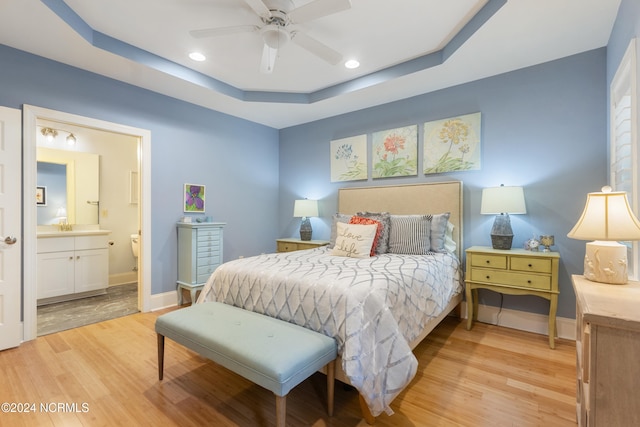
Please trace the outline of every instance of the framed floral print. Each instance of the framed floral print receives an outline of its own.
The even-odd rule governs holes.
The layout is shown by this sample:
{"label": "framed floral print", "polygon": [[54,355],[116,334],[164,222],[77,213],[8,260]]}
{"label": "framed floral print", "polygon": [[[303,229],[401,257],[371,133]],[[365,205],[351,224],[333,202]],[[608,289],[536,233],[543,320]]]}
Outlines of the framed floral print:
{"label": "framed floral print", "polygon": [[196,184],[184,184],[183,194],[184,196],[184,212],[198,212],[202,213],[205,212],[205,186]]}
{"label": "framed floral print", "polygon": [[47,187],[45,186],[37,186],[36,189],[36,204],[39,206],[46,206],[47,204]]}
{"label": "framed floral print", "polygon": [[424,133],[423,172],[427,174],[457,171],[476,170],[480,169],[481,164],[481,112],[440,120],[424,123]]}
{"label": "framed floral print", "polygon": [[380,178],[404,176],[413,176],[417,175],[417,125],[404,127],[372,133],[372,172],[373,178]]}
{"label": "framed floral print", "polygon": [[331,141],[330,147],[331,151],[331,182],[335,182],[359,180],[363,180],[367,179],[367,135],[360,135]]}

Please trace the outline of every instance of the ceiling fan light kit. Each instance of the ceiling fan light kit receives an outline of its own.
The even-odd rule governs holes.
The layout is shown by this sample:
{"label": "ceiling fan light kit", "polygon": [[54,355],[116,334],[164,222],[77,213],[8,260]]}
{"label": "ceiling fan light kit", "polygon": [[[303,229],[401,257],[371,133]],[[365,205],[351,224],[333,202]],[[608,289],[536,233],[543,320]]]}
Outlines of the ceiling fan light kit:
{"label": "ceiling fan light kit", "polygon": [[196,38],[212,37],[244,32],[257,32],[261,35],[264,45],[260,69],[263,73],[272,73],[279,50],[291,40],[297,45],[330,64],[335,65],[342,61],[342,55],[333,49],[303,32],[289,26],[313,20],[352,8],[349,0],[316,0],[296,8],[291,0],[237,0],[243,1],[253,10],[264,25],[242,25],[189,31],[191,35]]}

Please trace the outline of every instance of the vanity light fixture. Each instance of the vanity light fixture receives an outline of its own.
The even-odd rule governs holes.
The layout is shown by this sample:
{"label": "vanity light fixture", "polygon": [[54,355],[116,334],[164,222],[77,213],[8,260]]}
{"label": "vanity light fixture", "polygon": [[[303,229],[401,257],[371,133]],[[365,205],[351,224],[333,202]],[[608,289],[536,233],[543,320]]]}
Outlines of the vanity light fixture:
{"label": "vanity light fixture", "polygon": [[42,128],[41,132],[44,137],[45,135],[47,142],[52,143],[55,138],[58,134],[58,132],[54,129],[50,128],[46,127],[48,128]]}
{"label": "vanity light fixture", "polygon": [[74,134],[70,133],[67,137],[66,140],[67,144],[71,146],[75,145],[75,144],[77,140]]}

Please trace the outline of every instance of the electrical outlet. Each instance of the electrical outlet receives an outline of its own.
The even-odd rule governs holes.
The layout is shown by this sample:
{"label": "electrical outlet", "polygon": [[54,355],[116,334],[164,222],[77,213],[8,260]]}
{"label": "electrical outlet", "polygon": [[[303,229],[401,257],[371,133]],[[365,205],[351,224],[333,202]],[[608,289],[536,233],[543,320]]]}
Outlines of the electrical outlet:
{"label": "electrical outlet", "polygon": [[108,217],[108,211],[107,209],[103,209],[102,212],[102,217],[106,217],[104,218]]}

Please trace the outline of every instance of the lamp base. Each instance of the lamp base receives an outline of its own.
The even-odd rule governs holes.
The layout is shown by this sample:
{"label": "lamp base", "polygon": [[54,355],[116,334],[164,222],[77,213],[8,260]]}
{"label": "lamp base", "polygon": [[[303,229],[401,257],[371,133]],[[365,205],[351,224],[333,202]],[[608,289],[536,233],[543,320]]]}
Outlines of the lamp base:
{"label": "lamp base", "polygon": [[601,241],[595,241],[586,244],[586,252],[584,262],[584,277],[592,281],[609,284],[626,284],[628,280],[627,263],[627,247],[617,242]]}
{"label": "lamp base", "polygon": [[494,249],[510,250],[512,245],[513,235],[509,215],[507,214],[501,214],[496,216],[491,232],[492,245]]}
{"label": "lamp base", "polygon": [[303,241],[310,241],[312,236],[312,229],[310,221],[311,220],[307,217],[303,217],[301,222],[300,231],[300,239]]}
{"label": "lamp base", "polygon": [[510,250],[512,246],[513,235],[491,235],[492,245],[493,249]]}

